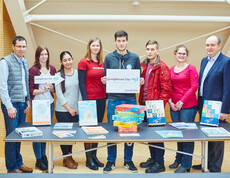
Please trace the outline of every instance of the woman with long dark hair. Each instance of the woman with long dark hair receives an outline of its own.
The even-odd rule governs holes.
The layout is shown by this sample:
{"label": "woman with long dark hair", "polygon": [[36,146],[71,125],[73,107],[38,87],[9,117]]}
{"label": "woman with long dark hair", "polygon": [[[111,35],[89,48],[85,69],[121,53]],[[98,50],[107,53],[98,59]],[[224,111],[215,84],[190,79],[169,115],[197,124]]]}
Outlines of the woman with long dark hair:
{"label": "woman with long dark hair", "polygon": [[[55,112],[58,122],[78,122],[78,102],[81,98],[78,79],[78,71],[72,68],[73,63],[73,59],[71,53],[67,51],[63,51],[60,55],[61,68],[58,72],[57,75],[58,75],[65,79],[60,83],[56,85],[55,84],[56,90],[56,94],[57,96]],[[72,156],[68,156],[63,159],[63,166],[64,166],[71,169],[77,169],[78,165],[78,163],[73,160]],[[61,148],[63,155],[71,154],[72,152],[72,145],[61,145]]]}

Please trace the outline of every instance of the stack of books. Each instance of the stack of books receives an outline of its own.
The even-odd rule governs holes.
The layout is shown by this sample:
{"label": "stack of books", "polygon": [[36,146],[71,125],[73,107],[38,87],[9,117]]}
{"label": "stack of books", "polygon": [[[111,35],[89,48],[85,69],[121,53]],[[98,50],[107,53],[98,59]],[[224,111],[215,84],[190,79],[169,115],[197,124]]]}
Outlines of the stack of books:
{"label": "stack of books", "polygon": [[112,116],[113,121],[113,125],[118,127],[118,132],[137,132],[137,125],[142,123],[142,122],[144,119],[144,115],[145,115],[144,111],[146,111],[146,106],[140,105],[126,104],[123,104],[116,106],[115,115]]}

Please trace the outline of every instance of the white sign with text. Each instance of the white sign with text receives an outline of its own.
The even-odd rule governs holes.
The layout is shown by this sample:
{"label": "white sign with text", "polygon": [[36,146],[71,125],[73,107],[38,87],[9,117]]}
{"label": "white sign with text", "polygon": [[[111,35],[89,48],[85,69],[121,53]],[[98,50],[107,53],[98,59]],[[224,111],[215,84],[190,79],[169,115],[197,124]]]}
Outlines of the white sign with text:
{"label": "white sign with text", "polygon": [[133,70],[127,69],[107,69],[106,72],[107,79],[106,86],[106,93],[139,93],[140,87],[140,70],[138,69],[131,69]]}

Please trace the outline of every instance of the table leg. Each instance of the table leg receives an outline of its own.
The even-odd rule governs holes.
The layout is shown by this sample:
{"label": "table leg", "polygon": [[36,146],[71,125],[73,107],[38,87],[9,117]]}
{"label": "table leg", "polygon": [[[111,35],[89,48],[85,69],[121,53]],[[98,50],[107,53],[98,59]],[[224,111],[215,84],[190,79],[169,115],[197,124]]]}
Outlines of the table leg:
{"label": "table leg", "polygon": [[203,155],[202,164],[202,171],[204,172],[208,172],[208,141],[204,141],[200,143],[202,143],[202,157]]}
{"label": "table leg", "polygon": [[48,173],[53,173],[53,146],[52,142],[48,142]]}

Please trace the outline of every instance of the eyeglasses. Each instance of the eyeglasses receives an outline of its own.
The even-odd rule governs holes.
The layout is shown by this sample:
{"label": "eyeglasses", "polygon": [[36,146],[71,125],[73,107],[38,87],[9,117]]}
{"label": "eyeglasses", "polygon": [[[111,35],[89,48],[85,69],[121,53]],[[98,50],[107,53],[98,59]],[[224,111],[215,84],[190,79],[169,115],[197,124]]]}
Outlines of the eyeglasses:
{"label": "eyeglasses", "polygon": [[18,45],[14,46],[17,48],[21,48],[25,49],[27,47],[25,46],[16,46]]}
{"label": "eyeglasses", "polygon": [[187,56],[187,53],[175,53],[178,55],[183,56]]}

